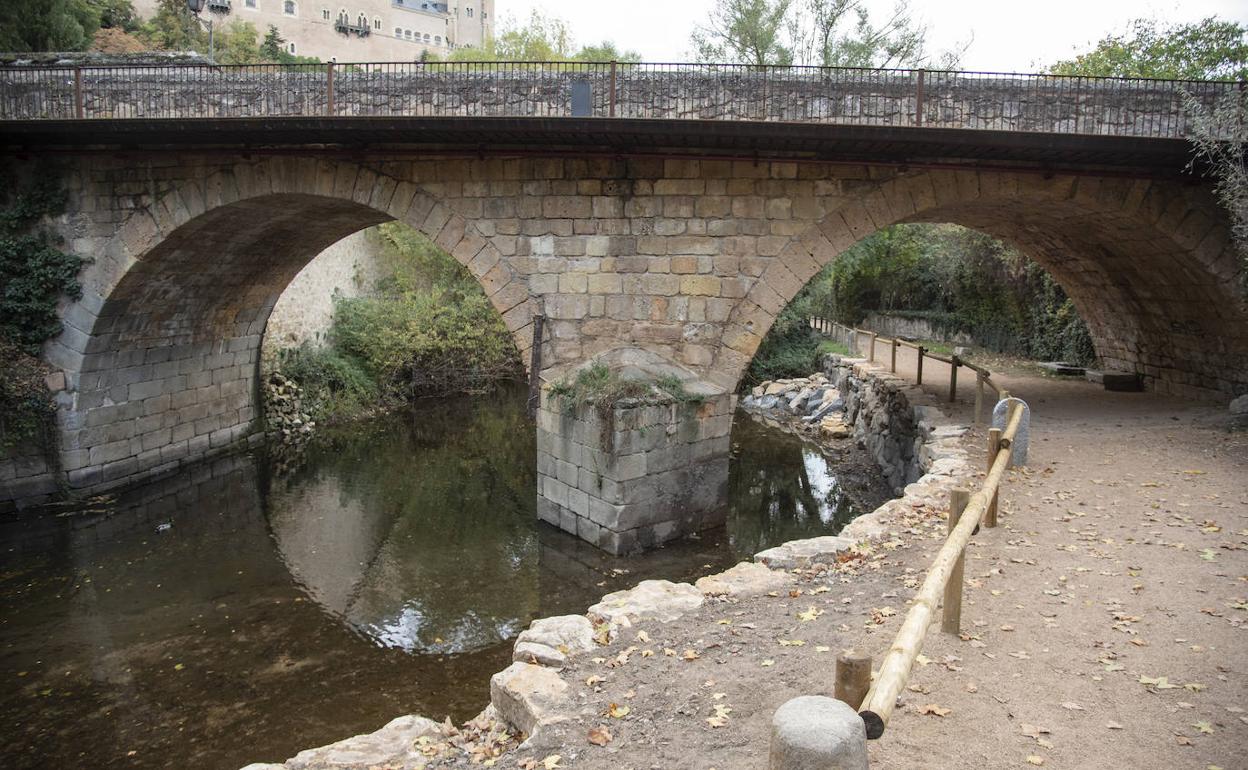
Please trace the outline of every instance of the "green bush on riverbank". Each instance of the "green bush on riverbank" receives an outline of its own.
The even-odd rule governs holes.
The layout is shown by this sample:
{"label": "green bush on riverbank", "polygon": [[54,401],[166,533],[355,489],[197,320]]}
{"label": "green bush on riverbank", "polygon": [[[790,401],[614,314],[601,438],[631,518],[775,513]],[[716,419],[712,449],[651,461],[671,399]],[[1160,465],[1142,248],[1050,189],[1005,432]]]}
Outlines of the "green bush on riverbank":
{"label": "green bush on riverbank", "polygon": [[415,230],[395,222],[380,226],[385,274],[373,296],[336,299],[327,345],[318,348],[307,344],[279,353],[276,369],[303,388],[303,409],[317,422],[352,419],[380,408],[388,408],[414,398],[485,390],[502,380],[514,379],[523,371],[517,350],[503,321],[469,271]]}

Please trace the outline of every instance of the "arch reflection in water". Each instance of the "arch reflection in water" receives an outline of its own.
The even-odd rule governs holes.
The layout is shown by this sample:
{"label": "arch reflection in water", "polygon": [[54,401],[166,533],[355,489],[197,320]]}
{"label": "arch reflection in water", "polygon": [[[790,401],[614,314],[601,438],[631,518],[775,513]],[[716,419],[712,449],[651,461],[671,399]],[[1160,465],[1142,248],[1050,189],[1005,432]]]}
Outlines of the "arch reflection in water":
{"label": "arch reflection in water", "polygon": [[319,604],[380,645],[421,653],[458,653],[484,648],[515,636],[539,611],[539,549],[535,524],[533,429],[509,396],[457,409],[422,409],[377,422],[313,451],[302,470],[273,482],[269,496],[271,526],[279,551],[293,576]]}

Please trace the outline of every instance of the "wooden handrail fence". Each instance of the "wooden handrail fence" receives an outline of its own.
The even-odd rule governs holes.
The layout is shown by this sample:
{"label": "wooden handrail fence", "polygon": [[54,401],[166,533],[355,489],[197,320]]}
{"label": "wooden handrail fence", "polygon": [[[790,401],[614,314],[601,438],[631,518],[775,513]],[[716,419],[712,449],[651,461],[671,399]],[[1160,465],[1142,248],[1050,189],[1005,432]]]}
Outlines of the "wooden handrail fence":
{"label": "wooden handrail fence", "polygon": [[897,372],[897,352],[899,347],[907,347],[917,352],[916,384],[923,385],[923,361],[930,358],[950,365],[948,402],[956,402],[958,373],[959,368],[964,367],[974,372],[976,377],[976,386],[974,406],[975,422],[979,425],[984,424],[985,390],[991,388],[998,402],[1009,394],[993,381],[989,370],[954,355],[947,357],[932,352],[922,345],[905,339],[883,337],[875,331],[848,326],[820,317],[810,317],[809,326],[819,333],[836,339],[851,348],[851,353],[860,353],[857,339],[867,338],[866,355],[870,363],[876,363],[876,343],[889,345],[889,372]]}
{"label": "wooden handrail fence", "polygon": [[904,690],[939,601],[943,598],[942,632],[955,635],[960,633],[965,548],[980,526],[995,527],[998,491],[1005,472],[1012,464],[1014,439],[1022,422],[1025,411],[1012,402],[1006,417],[1005,430],[990,430],[987,475],[981,489],[972,495],[966,489],[953,489],[950,497],[949,534],[912,601],[901,628],[884,656],[875,679],[871,682],[870,658],[860,653],[844,654],[837,659],[836,697],[856,709],[862,719],[869,739],[877,739],[882,735],[894,711],[898,697]]}

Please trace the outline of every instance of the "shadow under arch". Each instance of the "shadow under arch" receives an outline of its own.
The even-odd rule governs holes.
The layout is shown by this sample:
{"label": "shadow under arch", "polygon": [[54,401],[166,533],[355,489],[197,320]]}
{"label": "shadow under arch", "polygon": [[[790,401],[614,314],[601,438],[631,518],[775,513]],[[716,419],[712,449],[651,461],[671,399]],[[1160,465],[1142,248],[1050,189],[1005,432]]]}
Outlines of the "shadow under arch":
{"label": "shadow under arch", "polygon": [[355,232],[394,219],[417,228],[468,268],[504,319],[520,351],[528,349],[529,295],[489,244],[468,223],[413,184],[372,177],[377,188],[390,191],[383,205],[375,191],[357,196],[356,176],[363,180],[365,171],[355,167],[344,173],[353,183],[340,190],[286,191],[276,181],[256,194],[188,208],[184,203],[196,195],[177,189],[142,212],[136,212],[118,236],[130,259],[111,286],[103,275],[102,303],[86,339],[72,400],[61,409],[62,454],[70,488],[91,491],[129,483],[224,449],[253,435],[259,411],[257,377],[260,346],[270,313],[280,295],[297,273],[328,246]]}
{"label": "shadow under arch", "polygon": [[732,372],[737,384],[777,315],[825,265],[871,233],[901,223],[952,223],[980,231],[1004,241],[1045,268],[1064,289],[1087,324],[1102,367],[1135,372],[1157,391],[1200,398],[1222,398],[1248,387],[1248,314],[1235,292],[1239,270],[1224,213],[1207,193],[1173,183],[1143,180],[1057,177],[989,172],[925,171],[888,180],[872,192],[849,200],[795,240],[768,268],[730,318],[717,369]]}

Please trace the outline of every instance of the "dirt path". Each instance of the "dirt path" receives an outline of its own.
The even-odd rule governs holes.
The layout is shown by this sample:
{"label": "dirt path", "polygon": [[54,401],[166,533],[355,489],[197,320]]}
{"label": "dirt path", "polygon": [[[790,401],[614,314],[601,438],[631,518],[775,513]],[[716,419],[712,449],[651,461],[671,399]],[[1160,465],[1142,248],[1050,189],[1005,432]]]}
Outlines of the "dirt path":
{"label": "dirt path", "polygon": [[[1246,768],[1248,760],[1248,434],[1224,432],[1221,411],[1146,394],[1112,394],[1087,383],[1017,375],[1002,382],[1034,409],[1029,467],[1012,472],[1003,494],[1002,527],[982,531],[969,546],[962,637],[943,636],[934,625],[906,695],[883,739],[870,745],[874,768]],[[821,574],[797,573],[775,596],[708,602],[701,610],[667,624],[644,621],[594,657],[580,657],[564,675],[581,703],[601,716],[564,725],[559,749],[513,753],[497,760],[497,767],[535,767],[559,753],[558,768],[765,768],[770,717],[779,704],[798,694],[830,694],[835,653],[854,646],[879,658],[898,628],[909,598],[945,534],[943,511],[918,507],[909,521],[864,559]],[[935,394],[947,392],[947,371],[926,363]],[[605,747],[589,744],[589,730],[604,726],[612,737]],[[967,439],[982,461],[983,430]],[[964,402],[950,408],[969,422],[971,408]]]}

